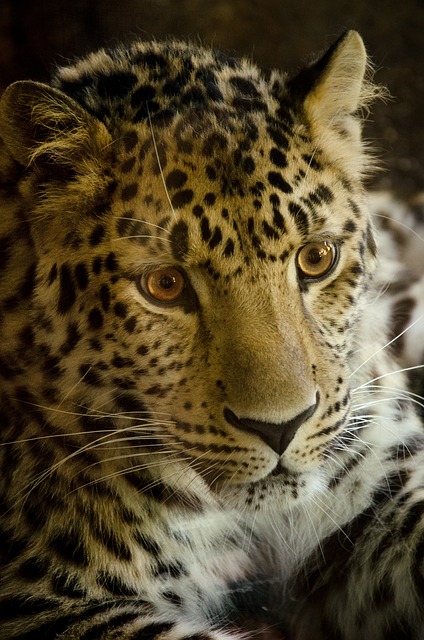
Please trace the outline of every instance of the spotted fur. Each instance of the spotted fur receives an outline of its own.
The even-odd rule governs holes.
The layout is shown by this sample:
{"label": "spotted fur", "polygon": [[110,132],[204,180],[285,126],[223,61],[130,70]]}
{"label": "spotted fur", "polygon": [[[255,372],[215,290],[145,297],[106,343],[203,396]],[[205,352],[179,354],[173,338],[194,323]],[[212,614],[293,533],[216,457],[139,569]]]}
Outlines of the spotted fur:
{"label": "spotted fur", "polygon": [[[291,79],[276,71],[266,75],[250,63],[181,42],[144,43],[98,52],[59,70],[49,85],[19,82],[7,89],[0,103],[1,179],[0,261],[1,401],[0,638],[21,640],[230,639],[274,625],[284,637],[300,640],[422,638],[424,633],[424,433],[401,369],[422,364],[424,285],[422,264],[408,262],[412,226],[421,230],[411,211],[381,195],[367,197],[361,182],[372,161],[361,143],[359,111],[379,91],[364,79],[367,58],[359,34],[348,32],[315,63]],[[381,256],[378,264],[370,208],[374,210]],[[423,254],[419,242],[412,253]]]}

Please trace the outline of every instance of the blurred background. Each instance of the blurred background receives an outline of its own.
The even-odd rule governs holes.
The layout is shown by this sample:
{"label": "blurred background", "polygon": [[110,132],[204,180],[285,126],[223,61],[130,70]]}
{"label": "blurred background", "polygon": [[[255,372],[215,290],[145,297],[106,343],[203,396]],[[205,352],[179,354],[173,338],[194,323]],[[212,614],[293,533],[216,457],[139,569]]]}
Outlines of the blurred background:
{"label": "blurred background", "polygon": [[375,80],[389,87],[392,98],[388,103],[376,104],[366,126],[366,137],[372,141],[380,156],[384,170],[372,178],[371,186],[378,188],[391,188],[404,196],[424,188],[424,0],[71,0],[0,0],[0,91],[15,80],[26,78],[46,80],[54,66],[99,47],[137,38],[187,37],[231,53],[247,55],[262,66],[294,71],[329,44],[347,28],[358,29],[363,36],[376,69]]}

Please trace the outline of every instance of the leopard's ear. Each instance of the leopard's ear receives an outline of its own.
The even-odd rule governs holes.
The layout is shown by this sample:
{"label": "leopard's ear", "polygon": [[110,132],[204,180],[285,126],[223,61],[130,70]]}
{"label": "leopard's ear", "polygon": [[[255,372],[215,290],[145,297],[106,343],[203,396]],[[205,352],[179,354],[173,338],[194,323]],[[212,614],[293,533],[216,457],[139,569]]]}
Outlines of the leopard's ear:
{"label": "leopard's ear", "polygon": [[59,166],[63,168],[75,169],[81,158],[98,155],[110,142],[110,135],[103,124],[96,118],[85,110],[76,102],[62,92],[47,85],[30,81],[20,81],[9,86],[5,91],[0,101],[0,135],[15,160],[26,167],[33,163]]}
{"label": "leopard's ear", "polygon": [[366,156],[362,153],[361,132],[361,119],[358,114],[361,109],[366,108],[373,99],[384,93],[383,89],[367,81],[367,68],[369,64],[362,39],[356,31],[347,31],[338,39],[322,57],[288,82],[289,93],[296,102],[301,104],[315,139],[322,142],[321,146],[334,152],[334,160],[350,164],[349,169],[358,169],[360,174],[368,163]]}

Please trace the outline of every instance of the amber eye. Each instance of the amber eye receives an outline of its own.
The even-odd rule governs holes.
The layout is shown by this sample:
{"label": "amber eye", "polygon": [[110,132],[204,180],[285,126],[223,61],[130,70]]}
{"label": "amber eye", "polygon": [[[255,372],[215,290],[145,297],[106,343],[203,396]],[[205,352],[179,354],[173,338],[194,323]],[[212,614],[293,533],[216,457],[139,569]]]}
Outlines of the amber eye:
{"label": "amber eye", "polygon": [[176,302],[183,292],[186,286],[186,281],[183,273],[176,268],[172,267],[163,267],[149,272],[142,278],[141,287],[151,297],[160,302]]}
{"label": "amber eye", "polygon": [[337,258],[337,251],[336,247],[332,242],[324,241],[310,243],[301,248],[297,255],[297,266],[302,278],[318,278],[322,277],[328,273],[335,263]]}

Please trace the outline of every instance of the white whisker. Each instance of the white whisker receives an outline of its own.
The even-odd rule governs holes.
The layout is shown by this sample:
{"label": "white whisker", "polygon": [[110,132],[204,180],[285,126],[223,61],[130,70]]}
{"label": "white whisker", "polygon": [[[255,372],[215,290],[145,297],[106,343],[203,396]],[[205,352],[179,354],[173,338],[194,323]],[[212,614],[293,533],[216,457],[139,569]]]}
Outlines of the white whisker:
{"label": "white whisker", "polygon": [[177,217],[174,209],[172,203],[167,187],[160,160],[155,136],[150,112],[148,108],[148,104],[146,103],[148,117],[150,128],[151,135],[154,147],[156,157],[163,185],[164,190],[171,210],[174,217]]}
{"label": "white whisker", "polygon": [[[405,328],[402,332],[385,344],[377,350],[370,356],[358,367],[354,371],[349,374],[349,377],[351,377],[357,373],[362,367],[374,358],[378,354],[395,342],[402,336],[409,331],[418,323],[424,318],[424,313],[422,315]],[[392,372],[384,375],[391,375],[394,373]],[[413,368],[405,369],[406,370],[410,370]],[[417,368],[420,366],[424,366],[424,365],[419,365]]]}

